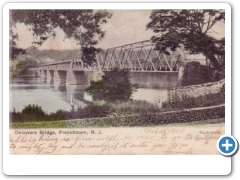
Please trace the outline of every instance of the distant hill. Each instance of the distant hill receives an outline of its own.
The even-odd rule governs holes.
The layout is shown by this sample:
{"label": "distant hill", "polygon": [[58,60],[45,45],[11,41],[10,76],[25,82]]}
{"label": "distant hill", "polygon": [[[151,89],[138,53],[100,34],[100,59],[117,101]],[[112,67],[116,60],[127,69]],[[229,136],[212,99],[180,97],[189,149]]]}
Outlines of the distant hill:
{"label": "distant hill", "polygon": [[27,57],[31,58],[31,59],[35,60],[39,63],[54,62],[67,60],[75,58],[79,58],[81,57],[81,53],[80,49],[68,50],[45,50],[31,49],[27,49],[26,51],[27,53],[23,55],[21,55],[23,60],[24,59]]}

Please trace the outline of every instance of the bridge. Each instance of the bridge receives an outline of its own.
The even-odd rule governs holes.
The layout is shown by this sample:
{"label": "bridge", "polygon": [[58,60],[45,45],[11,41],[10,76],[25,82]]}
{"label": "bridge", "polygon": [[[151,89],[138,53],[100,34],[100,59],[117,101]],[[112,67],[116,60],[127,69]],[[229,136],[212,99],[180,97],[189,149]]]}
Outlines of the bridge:
{"label": "bridge", "polygon": [[96,61],[91,66],[81,60],[81,58],[74,58],[74,59],[44,64],[40,65],[37,69],[39,74],[42,78],[51,79],[54,81],[64,81],[68,84],[80,84],[85,85],[89,84],[90,80],[100,80],[105,71],[109,71],[115,68],[124,69],[128,69],[131,73],[131,79],[132,83],[137,84],[141,87],[157,88],[166,87],[173,87],[177,86],[178,78],[178,74],[181,73],[180,66],[181,62],[185,60],[185,56],[183,50],[180,48],[173,52],[169,50],[167,54],[159,51],[155,49],[155,44],[150,40],[143,41],[129,44],[121,46],[116,47],[105,50],[97,54]]}

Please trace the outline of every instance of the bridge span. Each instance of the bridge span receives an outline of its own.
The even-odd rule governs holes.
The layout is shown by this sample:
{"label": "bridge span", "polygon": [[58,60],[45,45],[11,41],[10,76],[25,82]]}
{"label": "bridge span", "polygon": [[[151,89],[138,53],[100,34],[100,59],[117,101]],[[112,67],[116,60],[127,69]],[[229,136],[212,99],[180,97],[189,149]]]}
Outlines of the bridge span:
{"label": "bridge span", "polygon": [[78,84],[87,85],[92,80],[100,80],[105,71],[109,71],[117,67],[121,69],[127,69],[131,71],[131,77],[132,83],[136,84],[140,87],[156,88],[167,87],[171,88],[177,86],[178,79],[182,73],[181,64],[185,59],[184,53],[180,48],[173,52],[169,50],[168,53],[160,52],[162,51],[155,50],[155,44],[150,41],[152,40],[146,40],[148,41],[143,41],[112,48],[103,51],[96,56],[96,61],[91,66],[81,60],[81,58],[74,58],[74,59],[44,64],[40,65],[37,69],[39,74],[42,78],[52,79],[54,81],[64,81],[68,84]]}

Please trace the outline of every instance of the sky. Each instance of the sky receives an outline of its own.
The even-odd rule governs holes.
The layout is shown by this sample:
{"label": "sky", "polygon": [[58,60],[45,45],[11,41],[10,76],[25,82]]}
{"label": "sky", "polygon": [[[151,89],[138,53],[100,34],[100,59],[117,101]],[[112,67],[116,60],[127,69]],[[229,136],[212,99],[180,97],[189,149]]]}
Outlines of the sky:
{"label": "sky", "polygon": [[[109,10],[112,14],[112,18],[108,20],[107,24],[102,25],[102,29],[106,31],[105,36],[103,40],[99,42],[98,47],[105,49],[122,45],[136,42],[150,39],[154,34],[151,30],[147,30],[146,26],[150,21],[150,15],[152,10]],[[57,34],[55,38],[50,38],[46,41],[43,44],[39,49],[57,49],[61,50],[66,49],[75,49],[79,48],[73,39],[64,39],[64,33],[60,28],[56,29]],[[30,47],[32,45],[31,43],[34,39],[26,26],[22,24],[17,24],[17,32],[19,36],[19,40],[18,43],[19,47],[26,48]],[[217,38],[224,37],[224,24],[217,24],[213,29],[212,34]]]}

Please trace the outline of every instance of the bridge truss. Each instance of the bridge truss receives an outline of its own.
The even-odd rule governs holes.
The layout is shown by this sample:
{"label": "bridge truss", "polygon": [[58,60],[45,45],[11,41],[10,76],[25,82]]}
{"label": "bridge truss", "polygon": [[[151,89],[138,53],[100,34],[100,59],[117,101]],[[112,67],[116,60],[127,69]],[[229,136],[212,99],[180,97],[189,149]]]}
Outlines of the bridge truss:
{"label": "bridge truss", "polygon": [[86,63],[85,63],[79,58],[75,58],[71,60],[62,61],[53,63],[43,64],[37,69],[42,70],[68,70],[69,68],[75,71],[95,71],[93,70],[108,71],[114,69],[114,68],[127,69],[131,71],[178,71],[180,63],[186,60],[183,50],[179,47],[175,52],[169,50],[167,54],[155,49],[155,44],[151,40],[143,41],[125,45],[112,48],[103,51],[96,56],[97,61],[90,66]]}
{"label": "bridge truss", "polygon": [[97,64],[98,69],[103,70],[110,70],[116,67],[122,69],[126,69],[134,71],[178,71],[179,65],[181,61],[185,59],[183,51],[179,48],[173,52],[169,50],[169,54],[164,53],[159,51],[155,49],[155,44],[150,41],[152,40],[148,40],[139,42],[111,48],[97,55]]}

